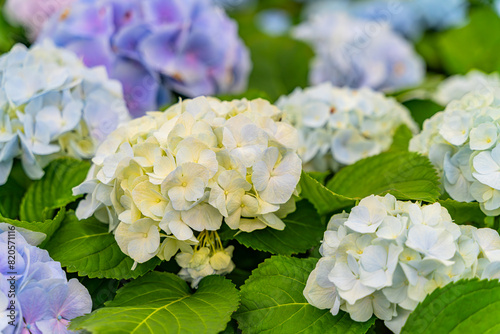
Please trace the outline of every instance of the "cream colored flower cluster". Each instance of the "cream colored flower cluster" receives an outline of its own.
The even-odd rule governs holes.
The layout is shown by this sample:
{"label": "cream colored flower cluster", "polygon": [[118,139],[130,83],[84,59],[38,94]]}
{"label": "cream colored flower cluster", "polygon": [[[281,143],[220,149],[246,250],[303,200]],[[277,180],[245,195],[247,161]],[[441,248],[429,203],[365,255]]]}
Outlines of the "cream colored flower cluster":
{"label": "cream colored flower cluster", "polygon": [[297,154],[298,134],[292,126],[282,121],[284,115],[278,108],[263,100],[236,100],[229,102],[211,98],[201,97],[177,103],[164,112],[152,112],[145,116],[134,120],[113,132],[99,148],[86,181],[74,189],[74,194],[87,194],[86,198],[80,203],[76,213],[80,219],[93,215],[109,224],[122,251],[140,264],[156,256],[168,260],[180,250],[184,254],[176,259],[195,280],[201,269],[213,272],[195,262],[211,263],[213,271],[224,271],[233,263],[220,254],[212,261],[214,255],[224,250],[215,233],[207,235],[208,231],[218,231],[224,221],[231,229],[248,232],[269,227],[282,230],[285,226],[281,218],[295,209],[293,196],[301,173],[301,160]]}

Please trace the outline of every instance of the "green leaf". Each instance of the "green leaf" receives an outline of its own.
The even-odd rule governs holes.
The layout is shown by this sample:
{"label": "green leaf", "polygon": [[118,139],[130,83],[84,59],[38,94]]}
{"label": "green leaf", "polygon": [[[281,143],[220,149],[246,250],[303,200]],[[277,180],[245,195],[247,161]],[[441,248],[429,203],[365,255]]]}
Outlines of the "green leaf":
{"label": "green leaf", "polygon": [[352,198],[360,199],[372,194],[379,195],[390,193],[399,199],[404,200],[419,200],[431,202],[436,202],[440,195],[440,190],[438,178],[435,170],[430,161],[425,157],[413,152],[388,152],[361,160],[352,165],[345,167],[339,172],[328,182],[327,187],[336,193]]}
{"label": "green leaf", "polygon": [[99,309],[88,315],[74,319],[71,323],[70,329],[85,329],[95,334],[104,333],[108,334],[129,333],[218,333],[225,329],[232,313],[237,309],[239,301],[238,291],[230,281],[220,276],[208,276],[201,281],[197,290],[193,293],[184,280],[173,274],[169,273],[152,272],[126,285],[118,291],[116,297],[113,301],[106,303],[106,307]]}
{"label": "green leaf", "polygon": [[311,172],[307,172],[308,175],[317,181],[322,184],[324,184],[324,183],[328,176],[329,177],[331,173],[330,171],[324,172],[317,172],[313,171]]}
{"label": "green leaf", "polygon": [[500,51],[500,19],[493,9],[483,6],[480,8],[475,8],[471,10],[469,24],[463,27],[448,30],[437,34],[427,41],[436,52],[440,60],[440,64],[448,74],[464,74],[471,69],[476,68],[486,72],[498,71],[500,68],[500,58],[497,56]]}
{"label": "green leaf", "polygon": [[311,203],[312,203],[320,215],[323,215],[337,211],[354,205],[354,200],[348,197],[340,195],[332,191],[304,172],[303,171],[299,184],[301,190],[300,194],[301,198],[306,199]]}
{"label": "green leaf", "polygon": [[451,334],[472,333],[476,334],[489,333],[496,333],[500,332],[500,290],[500,283],[496,280],[461,280],[457,282],[449,284],[442,288],[438,288],[428,296],[425,299],[410,315],[401,333],[411,334],[416,333],[422,334],[447,333]]}
{"label": "green leaf", "polygon": [[41,180],[33,182],[27,191],[22,201],[20,211],[21,220],[34,221],[52,218],[55,209],[63,207],[76,200],[79,196],[72,196],[72,188],[78,185],[84,181],[90,166],[89,161],[81,161],[69,158],[61,158],[55,160],[49,164],[45,171],[45,174]]}
{"label": "green leaf", "polygon": [[118,280],[108,279],[91,279],[87,277],[80,277],[79,281],[86,287],[90,294],[92,299],[92,309],[94,310],[100,308],[104,306],[105,302],[112,300],[116,294],[118,287],[120,282]]}
{"label": "green leaf", "polygon": [[399,152],[397,151],[406,152],[409,150],[409,142],[413,136],[413,134],[409,128],[406,124],[401,124],[396,130],[395,134],[394,134],[392,143],[389,149],[389,151],[394,152]]}
{"label": "green leaf", "polygon": [[365,333],[374,322],[373,318],[365,323],[356,322],[351,320],[348,314],[341,311],[337,316],[333,316],[329,310],[321,310],[309,304],[303,295],[308,276],[315,266],[317,259],[303,259],[275,256],[260,265],[241,288],[241,308],[235,313],[234,317],[245,334],[262,333],[310,333],[314,334],[331,333]]}
{"label": "green leaf", "polygon": [[289,215],[283,220],[286,225],[285,229],[281,231],[269,228],[248,233],[243,232],[236,235],[236,240],[246,246],[258,250],[270,252],[274,254],[289,255],[306,252],[309,249],[319,244],[324,232],[325,227],[320,218],[311,204],[304,200],[297,203],[297,208],[295,212]]}
{"label": "green leaf", "polygon": [[416,121],[421,129],[425,120],[431,117],[438,112],[443,110],[444,108],[438,104],[430,100],[413,99],[402,103],[409,109],[413,119]]}
{"label": "green leaf", "polygon": [[313,52],[306,44],[291,38],[287,36],[273,37],[260,33],[254,33],[245,41],[250,50],[253,65],[253,69],[250,75],[248,85],[249,89],[254,89],[261,90],[267,93],[271,101],[276,100],[279,96],[290,93],[297,87],[306,87],[308,84],[309,62],[313,56]]}
{"label": "green leaf", "polygon": [[45,234],[45,238],[39,247],[44,248],[49,241],[53,235],[59,228],[66,214],[65,209],[61,209],[53,219],[48,219],[42,222],[30,222],[11,219],[0,216],[0,222],[7,223],[14,226],[26,229],[31,231],[38,232]]}
{"label": "green leaf", "polygon": [[0,215],[10,218],[14,219],[18,218],[21,201],[25,191],[13,178],[9,178],[7,182],[2,186],[0,186]]}
{"label": "green leaf", "polygon": [[22,199],[27,189],[32,182],[32,180],[27,177],[20,161],[15,161],[12,168],[8,179],[6,183],[0,187],[0,215],[8,218],[15,219],[19,219],[19,212]]}
{"label": "green leaf", "polygon": [[143,264],[139,264],[135,270],[131,270],[134,261],[122,252],[116,242],[113,235],[108,232],[108,225],[98,221],[93,217],[85,220],[79,221],[73,212],[68,212],[65,219],[60,228],[53,236],[46,247],[53,259],[60,262],[63,267],[69,272],[77,272],[81,276],[87,276],[90,278],[101,278],[124,279],[136,278],[143,275],[149,271],[154,269],[159,263],[159,259],[155,258]]}
{"label": "green leaf", "polygon": [[486,216],[480,209],[479,203],[475,202],[468,203],[464,202],[460,202],[450,199],[444,200],[439,200],[439,203],[448,210],[455,223],[460,224],[473,223],[479,227],[484,227],[484,220]]}

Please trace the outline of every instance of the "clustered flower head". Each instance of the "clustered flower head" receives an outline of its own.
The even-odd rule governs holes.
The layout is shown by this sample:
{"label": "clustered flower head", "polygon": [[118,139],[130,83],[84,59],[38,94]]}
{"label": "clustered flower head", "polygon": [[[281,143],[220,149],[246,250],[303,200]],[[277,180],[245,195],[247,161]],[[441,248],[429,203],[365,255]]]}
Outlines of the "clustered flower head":
{"label": "clustered flower head", "polygon": [[367,87],[377,90],[392,91],[417,85],[422,81],[425,73],[425,66],[423,60],[414,50],[410,43],[391,30],[390,26],[384,22],[376,22],[352,17],[344,13],[327,13],[315,15],[294,29],[294,36],[299,39],[311,44],[316,54],[310,72],[309,81],[314,85],[324,82],[330,82],[337,86],[346,86],[354,88]]}
{"label": "clustered flower head", "polygon": [[[0,231],[0,250],[2,254],[0,261],[0,332],[5,334],[26,333],[40,333],[44,334],[59,333],[70,333],[67,327],[72,319],[91,312],[92,302],[90,295],[86,288],[75,278],[68,280],[59,262],[53,261],[46,250],[30,245],[19,231],[13,230],[11,225],[2,224]],[[15,245],[15,250],[10,246]]]}
{"label": "clustered flower head", "polygon": [[410,150],[427,155],[440,174],[444,188],[451,198],[463,202],[477,201],[485,214],[494,216],[500,214],[500,144],[499,128],[500,122],[500,95],[497,87],[490,87],[469,93],[459,100],[455,100],[448,104],[445,110],[425,121],[422,132],[410,141]]}
{"label": "clustered flower head", "polygon": [[417,132],[417,126],[412,119],[408,110],[394,99],[386,97],[381,93],[365,88],[357,90],[333,87],[329,82],[314,87],[303,89],[298,88],[288,96],[282,96],[277,102],[278,107],[285,111],[291,122],[299,130],[299,152],[306,169],[315,171],[338,170],[340,166],[352,164],[361,159],[381,153],[390,147],[395,131],[400,125],[405,124],[413,131]]}
{"label": "clustered flower head", "polygon": [[5,17],[14,24],[18,24],[24,27],[27,31],[30,39],[34,40],[40,32],[45,22],[55,13],[75,1],[76,0],[8,0],[5,2],[4,9]]}
{"label": "clustered flower head", "polygon": [[489,74],[476,70],[471,70],[465,75],[457,75],[451,76],[442,81],[437,88],[433,98],[437,102],[444,106],[451,102],[451,101],[460,99],[468,93],[474,91],[487,91],[500,88],[500,75],[495,72]]}
{"label": "clustered flower head", "polygon": [[79,0],[50,19],[45,26],[39,40],[50,38],[58,45],[74,51],[83,58],[84,63],[89,66],[105,65],[111,78],[120,80],[124,86],[125,98],[130,111],[135,116],[143,115],[147,111],[158,110],[169,102],[171,91],[184,96],[191,97],[241,92],[245,89],[249,72],[251,66],[248,51],[238,36],[236,23],[228,18],[222,9],[214,5],[211,0]]}
{"label": "clustered flower head", "polygon": [[440,30],[460,25],[466,22],[468,5],[467,0],[443,0],[439,1],[429,0],[373,0],[351,1],[347,0],[339,1],[332,1],[325,0],[311,2],[306,8],[307,14],[323,13],[329,11],[344,11],[356,17],[379,22],[388,22],[394,30],[408,38],[418,40],[427,29]]}
{"label": "clustered flower head", "polygon": [[363,199],[350,212],[334,215],[329,222],[320,250],[322,257],[308,278],[304,294],[309,303],[321,309],[330,309],[332,314],[336,316],[340,309],[349,313],[353,320],[361,322],[369,320],[373,314],[378,318],[385,321],[386,326],[394,332],[399,333],[408,316],[425,297],[437,288],[458,280],[476,277],[483,279],[500,277],[500,237],[495,230],[484,228],[478,229],[472,226],[454,224],[447,210],[438,203],[427,205],[409,202],[397,201],[394,196],[388,194],[384,197],[372,195]]}
{"label": "clustered flower head", "polygon": [[214,253],[225,250],[217,242],[217,233],[205,234],[220,229],[223,221],[232,229],[248,232],[269,227],[282,230],[285,226],[280,218],[295,209],[293,195],[301,173],[301,161],[296,152],[298,144],[297,131],[290,125],[280,120],[285,116],[279,109],[262,99],[223,101],[213,98],[201,97],[177,103],[164,112],[152,112],[117,129],[99,148],[86,181],[74,189],[74,194],[89,194],[78,206],[76,213],[81,220],[94,214],[100,220],[108,222],[122,251],[140,264],[156,256],[168,260],[180,250],[191,255],[178,256],[177,261],[194,278],[212,270],[204,267],[208,255],[212,269],[224,271],[231,265],[226,256]]}
{"label": "clustered flower head", "polygon": [[129,116],[122,94],[121,85],[116,81],[109,80],[103,67],[90,69],[86,68],[72,52],[56,48],[48,42],[28,49],[22,45],[17,45],[8,53],[0,56],[0,185],[5,183],[9,175],[15,158],[20,158],[25,172],[31,180],[43,177],[43,167],[58,156],[69,156],[81,159],[92,158],[99,143],[120,124],[128,120]]}

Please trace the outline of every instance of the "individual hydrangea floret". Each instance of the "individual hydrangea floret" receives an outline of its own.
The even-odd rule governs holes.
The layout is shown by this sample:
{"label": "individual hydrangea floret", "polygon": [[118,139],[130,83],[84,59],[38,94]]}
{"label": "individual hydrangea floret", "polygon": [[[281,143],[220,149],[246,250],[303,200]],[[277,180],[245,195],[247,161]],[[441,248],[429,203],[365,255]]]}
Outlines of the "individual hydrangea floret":
{"label": "individual hydrangea floret", "polygon": [[306,15],[312,15],[319,13],[344,11],[353,16],[377,22],[386,22],[390,24],[393,30],[413,40],[418,40],[427,29],[440,30],[461,25],[466,22],[468,5],[467,0],[443,0],[439,1],[429,0],[373,0],[351,1],[347,0],[337,1],[322,0],[320,1],[310,1],[305,9]]}
{"label": "individual hydrangea floret", "polygon": [[396,129],[401,125],[406,124],[413,132],[417,132],[417,126],[411,117],[408,110],[394,99],[386,97],[381,93],[364,88],[357,90],[333,87],[329,82],[320,85],[304,89],[297,88],[294,92],[287,96],[282,96],[277,102],[277,106],[284,110],[292,123],[299,130],[299,153],[304,164],[304,169],[315,171],[338,170],[340,166],[352,164],[361,159],[381,153],[390,147]]}
{"label": "individual hydrangea floret", "polygon": [[459,100],[455,100],[448,104],[445,110],[425,121],[422,132],[410,141],[410,150],[427,155],[438,171],[447,193],[455,200],[463,202],[477,201],[485,214],[495,216],[500,213],[500,183],[498,178],[500,167],[500,149],[498,128],[500,124],[500,91],[495,87],[488,86],[487,89],[472,92],[467,94]]}
{"label": "individual hydrangea floret", "polygon": [[294,33],[295,37],[308,43],[313,47],[316,55],[312,62],[309,80],[313,85],[325,82],[330,82],[337,86],[347,86],[353,88],[367,87],[377,90],[392,91],[417,85],[422,81],[425,73],[425,66],[423,60],[414,50],[411,44],[391,30],[390,26],[385,23],[378,23],[352,17],[344,13],[326,13],[312,16],[309,20],[295,28]]}
{"label": "individual hydrangea floret", "polygon": [[104,65],[112,78],[122,81],[126,101],[130,111],[135,116],[141,116],[147,111],[158,110],[171,101],[171,92],[190,97],[228,93],[239,93],[245,89],[249,72],[251,66],[248,51],[238,36],[236,23],[227,17],[223,10],[213,4],[211,0],[80,0],[51,18],[45,26],[39,40],[50,38],[58,45],[74,51],[83,58],[84,63],[89,66]]}
{"label": "individual hydrangea floret", "polygon": [[17,24],[22,26],[28,31],[28,37],[32,40],[36,39],[42,28],[44,23],[55,13],[64,8],[76,0],[6,0],[4,7],[5,18],[13,24]]}
{"label": "individual hydrangea floret", "polygon": [[68,156],[80,159],[88,159],[93,157],[97,146],[120,124],[129,120],[129,115],[122,95],[121,84],[117,81],[109,80],[103,67],[87,69],[72,52],[56,48],[48,42],[28,49],[22,45],[17,45],[8,53],[0,56],[0,185],[5,183],[10,173],[14,159],[19,158],[28,177],[36,180],[43,176],[42,168],[57,157]]}
{"label": "individual hydrangea floret", "polygon": [[[2,224],[0,231],[0,249],[3,255],[0,267],[0,332],[5,334],[26,333],[73,333],[66,328],[72,319],[91,312],[92,306],[91,296],[85,287],[75,278],[67,280],[66,274],[62,269],[60,263],[52,260],[47,251],[31,245],[26,241],[22,234],[16,231],[12,225]],[[9,250],[14,253],[10,259],[15,257],[15,261],[7,262],[7,256]],[[15,311],[8,309],[10,305],[15,305]],[[10,291],[15,291],[15,298]],[[10,246],[15,245],[15,251]]]}
{"label": "individual hydrangea floret", "polygon": [[338,314],[339,309],[349,313],[353,320],[361,322],[367,321],[374,315],[385,322],[386,326],[394,332],[399,333],[408,316],[427,295],[437,288],[460,279],[479,278],[496,278],[500,274],[500,237],[496,231],[486,228],[478,229],[472,226],[454,224],[447,210],[438,203],[427,205],[409,202],[397,201],[395,197],[389,194],[384,197],[372,195],[363,199],[350,212],[334,215],[329,222],[320,250],[322,257],[308,278],[304,294],[309,303],[321,309],[330,309],[333,315]]}
{"label": "individual hydrangea floret", "polygon": [[476,70],[472,70],[465,75],[455,75],[447,78],[439,84],[434,95],[434,100],[444,106],[445,106],[452,101],[460,99],[468,93],[473,91],[486,92],[491,90],[493,91],[500,88],[500,75],[496,72],[489,74]]}
{"label": "individual hydrangea floret", "polygon": [[[213,98],[201,97],[177,103],[164,112],[152,112],[116,130],[99,148],[86,181],[74,189],[74,194],[88,194],[79,205],[75,214],[81,219],[95,214],[97,218],[109,224],[122,251],[140,264],[156,256],[168,260],[180,249],[182,253],[190,253],[177,258],[179,263],[194,280],[202,273],[228,270],[221,259],[212,261],[214,254],[224,250],[216,233],[224,222],[230,229],[248,232],[268,227],[281,230],[286,226],[281,219],[295,208],[293,195],[301,174],[301,160],[297,154],[298,138],[297,131],[290,125],[282,121],[284,115],[278,108],[262,99],[223,101]],[[210,266],[204,266],[209,257]]]}

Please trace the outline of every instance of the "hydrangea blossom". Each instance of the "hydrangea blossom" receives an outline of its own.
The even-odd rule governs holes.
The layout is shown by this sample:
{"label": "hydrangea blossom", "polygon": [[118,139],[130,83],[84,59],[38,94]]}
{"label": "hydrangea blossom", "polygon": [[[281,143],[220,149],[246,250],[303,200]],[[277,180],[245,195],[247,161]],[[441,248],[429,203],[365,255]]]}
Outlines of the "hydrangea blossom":
{"label": "hydrangea blossom", "polygon": [[354,16],[373,21],[389,23],[394,30],[411,39],[416,40],[421,37],[425,30],[430,29],[440,30],[461,25],[466,22],[468,3],[466,0],[444,0],[440,1],[426,0],[412,0],[396,1],[392,0],[334,1],[323,0],[311,2],[306,8],[306,13],[309,15],[331,11],[344,11]]}
{"label": "hydrangea blossom", "polygon": [[24,170],[30,179],[40,179],[43,174],[42,168],[56,157],[67,156],[83,159],[92,158],[99,143],[120,124],[128,120],[129,116],[122,94],[121,85],[116,81],[109,80],[103,67],[91,69],[86,68],[74,54],[68,51],[55,48],[50,42],[27,49],[24,45],[17,45],[8,53],[0,56],[0,185],[5,183],[9,175],[15,158],[21,159]]}
{"label": "hydrangea blossom", "polygon": [[[24,333],[70,333],[67,327],[72,319],[91,312],[92,304],[90,295],[86,288],[75,278],[67,280],[65,273],[62,269],[60,263],[52,260],[47,251],[28,244],[23,235],[8,225],[7,231],[0,230],[0,249],[4,255],[0,260],[0,331],[5,334]],[[7,259],[9,240],[14,241],[15,238],[15,259],[16,259],[13,270]],[[8,308],[13,302],[15,306],[15,313]],[[9,291],[15,289],[16,293],[14,299]]]}
{"label": "hydrangea blossom", "polygon": [[75,1],[76,0],[7,0],[4,6],[4,11],[6,18],[14,24],[18,24],[21,25],[27,29],[30,39],[34,40],[42,29],[43,25],[52,15]]}
{"label": "hydrangea blossom", "polygon": [[231,229],[248,232],[269,227],[282,230],[285,226],[280,218],[295,209],[293,195],[301,173],[301,161],[297,154],[298,138],[297,131],[290,125],[282,121],[283,113],[264,99],[249,100],[220,101],[214,98],[201,97],[177,103],[164,112],[152,112],[116,130],[99,148],[86,181],[74,189],[74,194],[88,194],[79,205],[75,214],[81,219],[95,214],[97,218],[109,224],[122,251],[140,264],[156,256],[168,260],[180,249],[182,254],[176,258],[183,269],[181,276],[190,276],[195,286],[199,277],[215,272],[231,271],[230,251],[217,242],[217,233],[224,221]]}
{"label": "hydrangea blossom", "polygon": [[377,90],[396,90],[416,85],[422,81],[425,73],[424,62],[409,43],[397,34],[392,31],[389,25],[383,22],[379,23],[352,17],[344,13],[326,13],[312,16],[309,20],[295,28],[293,36],[310,44],[316,53],[308,80],[314,85],[328,81],[337,86],[348,86],[353,88],[368,87]]}
{"label": "hydrangea blossom", "polygon": [[397,201],[394,196],[389,194],[384,197],[372,195],[363,199],[350,212],[334,215],[329,222],[320,250],[322,257],[308,278],[304,294],[309,303],[321,309],[330,309],[332,314],[336,316],[340,309],[349,313],[353,320],[361,322],[367,321],[374,315],[385,322],[386,326],[394,332],[399,333],[408,316],[425,297],[437,288],[460,279],[478,277],[483,279],[496,277],[500,272],[500,237],[496,231],[487,228],[479,229],[472,226],[454,224],[447,210],[438,203],[427,205],[409,202]]}
{"label": "hydrangea blossom", "polygon": [[445,106],[452,101],[460,99],[469,92],[476,91],[483,91],[494,90],[500,88],[500,75],[496,72],[489,74],[476,70],[472,70],[465,75],[455,75],[447,78],[439,84],[434,95],[434,100],[444,106]]}
{"label": "hydrangea blossom", "polygon": [[440,174],[444,188],[453,199],[463,202],[471,202],[476,200],[485,214],[494,216],[500,214],[500,183],[498,177],[498,172],[500,164],[500,152],[498,129],[500,122],[500,113],[499,92],[497,88],[489,86],[483,90],[475,91],[467,94],[459,100],[455,100],[448,104],[445,110],[425,121],[422,132],[410,141],[410,150],[418,152],[428,156]]}
{"label": "hydrangea blossom", "polygon": [[124,87],[125,98],[130,111],[135,116],[143,115],[147,111],[158,110],[170,101],[170,91],[189,97],[241,92],[245,89],[250,67],[250,63],[248,51],[237,34],[237,25],[218,7],[214,6],[211,0],[132,0],[128,1],[116,0],[78,0],[71,6],[53,17],[45,26],[39,40],[50,38],[58,45],[72,50],[82,57],[87,66],[104,65],[110,76],[121,81]]}
{"label": "hydrangea blossom", "polygon": [[352,164],[363,158],[381,153],[389,148],[394,134],[399,125],[406,124],[414,133],[418,129],[407,109],[392,98],[387,98],[383,94],[364,88],[357,90],[333,87],[329,82],[320,85],[304,89],[297,88],[294,92],[287,96],[283,96],[277,101],[277,105],[287,113],[292,123],[299,130],[299,153],[306,169],[315,171],[338,170],[340,166]]}

